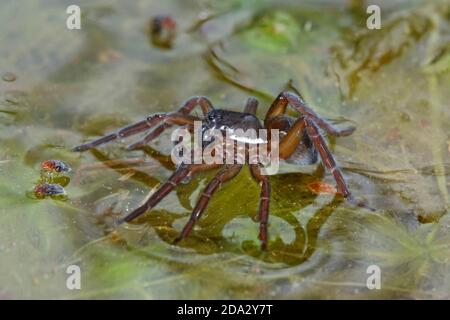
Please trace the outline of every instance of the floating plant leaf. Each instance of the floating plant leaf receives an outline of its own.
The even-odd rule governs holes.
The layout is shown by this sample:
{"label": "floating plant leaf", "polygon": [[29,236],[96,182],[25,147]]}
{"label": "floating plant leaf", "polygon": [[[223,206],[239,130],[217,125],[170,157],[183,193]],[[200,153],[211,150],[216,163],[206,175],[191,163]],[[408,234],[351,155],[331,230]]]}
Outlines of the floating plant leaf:
{"label": "floating plant leaf", "polygon": [[264,16],[253,26],[248,30],[242,33],[243,41],[250,45],[260,49],[266,50],[273,53],[284,53],[296,49],[296,44],[299,43],[301,33],[299,23],[288,13],[280,11],[275,11]]}

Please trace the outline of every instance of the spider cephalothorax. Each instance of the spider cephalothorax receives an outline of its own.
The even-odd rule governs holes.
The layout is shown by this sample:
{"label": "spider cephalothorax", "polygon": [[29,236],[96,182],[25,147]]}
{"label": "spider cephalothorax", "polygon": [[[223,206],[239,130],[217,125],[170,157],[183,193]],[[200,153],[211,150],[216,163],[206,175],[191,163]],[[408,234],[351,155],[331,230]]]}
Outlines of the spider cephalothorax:
{"label": "spider cephalothorax", "polygon": [[[141,140],[127,148],[133,149],[143,145],[156,138],[166,129],[174,125],[182,126],[192,131],[195,121],[202,121],[202,130],[203,134],[209,129],[215,129],[223,131],[243,130],[276,129],[280,131],[280,140],[278,146],[279,158],[300,165],[316,163],[319,155],[324,165],[332,174],[336,180],[338,192],[353,203],[360,204],[354,201],[342,175],[321,133],[320,129],[333,136],[348,136],[356,129],[352,127],[343,130],[337,129],[321,118],[310,108],[306,104],[300,96],[290,92],[282,92],[273,102],[266,115],[263,123],[255,116],[258,103],[255,98],[249,98],[242,113],[218,109],[214,109],[211,102],[205,97],[193,97],[189,99],[175,112],[154,114],[150,115],[145,119],[88,143],[75,147],[73,151],[84,151],[119,138],[123,138],[135,134],[153,129]],[[208,184],[201,195],[193,211],[189,220],[176,240],[180,240],[188,236],[194,225],[205,210],[211,197],[221,184],[230,180],[238,174],[244,164],[233,164],[203,163],[195,164],[181,163],[169,179],[157,191],[153,193],[145,203],[126,216],[122,221],[129,222],[154,207],[181,182],[187,177],[191,176],[197,172],[223,167]],[[263,174],[261,163],[250,163],[249,167],[254,178],[261,186],[260,202],[258,216],[260,224],[260,231],[259,235],[263,248],[267,248],[267,228],[269,212],[270,186],[268,176]],[[288,104],[301,114],[298,118],[289,117],[286,113]],[[194,108],[199,105],[205,117],[201,118],[191,115]]]}

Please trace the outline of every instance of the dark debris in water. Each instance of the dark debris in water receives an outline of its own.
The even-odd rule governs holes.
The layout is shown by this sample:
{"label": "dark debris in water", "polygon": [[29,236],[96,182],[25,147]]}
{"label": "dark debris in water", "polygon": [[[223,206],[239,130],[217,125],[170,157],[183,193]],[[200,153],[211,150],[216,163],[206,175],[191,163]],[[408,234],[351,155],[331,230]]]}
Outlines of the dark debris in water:
{"label": "dark debris in water", "polygon": [[68,173],[72,170],[68,164],[63,161],[59,160],[47,160],[43,162],[42,161],[41,166],[42,170],[47,171],[53,172],[58,174],[63,173]]}
{"label": "dark debris in water", "polygon": [[159,14],[151,19],[149,23],[149,32],[152,44],[157,47],[165,49],[170,49],[173,45],[176,35],[177,30],[177,26],[176,22],[172,16],[168,14]]}
{"label": "dark debris in water", "polygon": [[57,184],[42,183],[44,184],[39,184],[35,186],[34,190],[35,196],[39,199],[41,199],[52,196],[57,196],[66,195],[66,191],[65,190],[61,185]]}
{"label": "dark debris in water", "polygon": [[66,162],[59,160],[51,159],[53,160],[49,160],[43,161],[40,165],[41,170],[39,179],[34,188],[34,196],[39,199],[44,199],[50,197],[57,199],[66,199],[67,195],[66,190],[63,188],[68,185],[70,181],[70,177],[68,175],[72,170],[70,166]]}

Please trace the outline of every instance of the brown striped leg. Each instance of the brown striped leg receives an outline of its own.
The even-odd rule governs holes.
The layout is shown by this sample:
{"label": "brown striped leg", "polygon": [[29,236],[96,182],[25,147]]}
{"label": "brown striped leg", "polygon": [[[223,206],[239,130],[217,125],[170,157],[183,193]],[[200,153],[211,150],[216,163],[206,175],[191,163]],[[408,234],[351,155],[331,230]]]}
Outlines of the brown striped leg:
{"label": "brown striped leg", "polygon": [[250,165],[250,169],[253,177],[260,183],[261,187],[260,200],[258,216],[258,219],[260,223],[259,238],[261,242],[261,246],[262,250],[267,250],[268,234],[268,222],[269,214],[270,192],[270,184],[267,176],[261,174],[259,165]]}
{"label": "brown striped leg", "polygon": [[306,119],[309,119],[313,121],[320,127],[328,133],[334,136],[345,136],[349,135],[355,131],[356,127],[351,127],[344,129],[337,129],[327,122],[314,112],[311,108],[307,106],[306,102],[300,97],[294,93],[285,91],[279,94],[278,96],[272,104],[267,113],[265,118],[265,122],[266,127],[271,118],[284,114],[286,110],[288,104],[292,105],[297,111],[304,115]]}
{"label": "brown striped leg", "polygon": [[201,196],[191,214],[189,221],[187,222],[179,236],[175,239],[175,243],[187,237],[191,231],[195,224],[199,219],[208,205],[210,199],[214,193],[219,187],[223,183],[230,180],[236,176],[240,171],[243,165],[231,165],[226,167],[215,176],[208,184],[205,188]]}
{"label": "brown striped leg", "polygon": [[198,105],[200,106],[204,115],[205,115],[214,109],[212,104],[209,99],[203,96],[196,96],[190,98],[184,102],[177,112],[179,112],[183,114],[188,114]]}
{"label": "brown striped leg", "polygon": [[146,135],[145,137],[137,142],[127,146],[126,149],[129,150],[133,150],[137,148],[141,147],[145,145],[152,140],[153,140],[159,136],[164,132],[164,130],[172,126],[166,123],[159,126]]}
{"label": "brown striped leg", "polygon": [[318,129],[312,121],[306,120],[306,128],[308,135],[313,143],[315,148],[319,153],[323,163],[326,168],[332,173],[337,184],[337,189],[345,198],[352,199],[351,194],[347,187],[344,179],[340,170],[337,166],[336,162],[333,156],[329,150],[324,139],[320,134]]}
{"label": "brown striped leg", "polygon": [[166,196],[186,177],[200,171],[204,171],[212,169],[217,168],[217,164],[205,164],[191,165],[181,164],[177,169],[167,181],[154,193],[151,196],[144,204],[136,209],[118,222],[119,224],[125,222],[129,222],[134,219],[156,206],[162,199]]}
{"label": "brown striped leg", "polygon": [[[180,108],[178,109],[178,113],[182,114],[187,115],[192,112],[194,108],[198,105],[200,106],[204,115],[205,115],[214,109],[211,103],[208,98],[201,96],[196,96],[190,98],[184,102]],[[165,129],[170,128],[172,125],[166,123],[159,126],[149,133],[141,140],[135,143],[128,146],[127,149],[132,150],[143,146],[163,133]]]}
{"label": "brown striped leg", "polygon": [[256,113],[257,108],[259,103],[257,99],[256,98],[250,97],[248,99],[244,108],[244,113],[249,113],[255,115]]}
{"label": "brown striped leg", "polygon": [[372,211],[376,210],[365,203],[354,198],[353,197],[347,187],[343,176],[325,142],[324,138],[320,134],[318,129],[314,123],[310,121],[306,120],[307,125],[306,128],[308,134],[316,149],[319,153],[323,163],[330,171],[332,173],[337,184],[337,190],[345,197],[347,201],[353,205],[358,206]]}
{"label": "brown striped leg", "polygon": [[169,124],[186,125],[192,125],[196,120],[200,121],[200,119],[196,117],[177,113],[159,114],[154,114],[149,116],[145,119],[120,129],[117,132],[109,134],[91,142],[75,147],[73,151],[81,152],[120,138],[124,138],[144,131],[149,129],[161,123],[161,122]]}

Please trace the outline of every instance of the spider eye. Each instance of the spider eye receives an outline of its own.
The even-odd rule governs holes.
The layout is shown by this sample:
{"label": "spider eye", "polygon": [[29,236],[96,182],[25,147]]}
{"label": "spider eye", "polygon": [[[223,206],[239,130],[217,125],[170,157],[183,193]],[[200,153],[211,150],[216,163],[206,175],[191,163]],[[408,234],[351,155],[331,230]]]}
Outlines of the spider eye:
{"label": "spider eye", "polygon": [[223,115],[221,113],[217,113],[215,116],[215,120],[219,120],[219,121],[223,119]]}
{"label": "spider eye", "polygon": [[212,122],[216,122],[222,120],[223,117],[222,114],[215,112],[208,114],[208,119]]}

